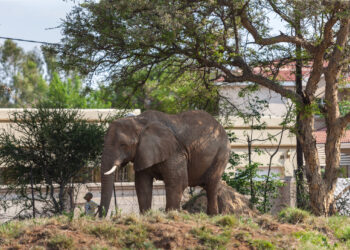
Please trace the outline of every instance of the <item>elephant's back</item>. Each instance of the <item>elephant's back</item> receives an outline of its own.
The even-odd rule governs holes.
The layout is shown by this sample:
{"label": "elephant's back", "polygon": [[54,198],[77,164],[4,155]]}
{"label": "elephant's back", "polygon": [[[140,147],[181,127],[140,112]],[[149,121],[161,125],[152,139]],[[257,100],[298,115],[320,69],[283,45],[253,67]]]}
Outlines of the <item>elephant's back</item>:
{"label": "elephant's back", "polygon": [[188,180],[190,186],[202,185],[209,178],[214,175],[221,176],[223,172],[227,162],[230,149],[229,141],[226,132],[219,122],[214,119],[211,115],[204,111],[194,110],[196,111],[188,111],[175,115],[171,115],[156,111],[147,111],[142,114],[144,117],[148,118],[149,122],[159,122],[164,124],[172,130],[177,139],[184,148],[187,154],[188,160]]}
{"label": "elephant's back", "polygon": [[226,142],[228,139],[226,132],[220,123],[211,115],[204,111],[197,110],[195,111],[190,111],[184,112],[179,114],[179,120],[184,126],[179,133],[183,141],[186,141],[189,145],[194,144],[191,146],[197,146],[204,143],[211,141],[212,142],[217,141]]}
{"label": "elephant's back", "polygon": [[217,120],[207,112],[199,110],[186,111],[175,115],[172,115],[157,111],[150,110],[142,113],[141,116],[144,116],[150,123],[155,122],[160,122],[171,128],[178,139],[182,144],[187,146],[189,150],[190,149],[204,143],[208,141],[222,141],[226,142],[228,139],[225,130]]}

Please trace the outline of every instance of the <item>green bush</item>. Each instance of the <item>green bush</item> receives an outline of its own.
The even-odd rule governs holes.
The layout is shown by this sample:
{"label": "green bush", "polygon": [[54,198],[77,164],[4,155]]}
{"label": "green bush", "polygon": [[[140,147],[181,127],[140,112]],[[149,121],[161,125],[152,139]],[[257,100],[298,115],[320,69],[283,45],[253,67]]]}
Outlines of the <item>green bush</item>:
{"label": "green bush", "polygon": [[[42,202],[45,201],[45,211],[40,211],[46,214],[61,214],[66,208],[66,204],[67,197],[70,193],[69,187],[72,182],[83,181],[87,180],[92,171],[92,167],[98,166],[103,146],[103,140],[105,132],[105,125],[101,120],[101,123],[91,123],[85,120],[81,113],[77,110],[61,109],[49,109],[44,107],[40,107],[32,110],[25,110],[13,113],[10,118],[11,122],[10,130],[3,130],[0,134],[0,164],[6,166],[2,170],[3,179],[6,180],[12,189],[11,192],[16,192],[19,198],[15,202],[25,203],[29,212],[35,203],[34,197]],[[53,191],[54,189],[59,190],[58,198]],[[28,195],[32,190],[36,196]],[[17,134],[21,135],[20,139]]]}
{"label": "green bush", "polygon": [[310,216],[309,212],[296,208],[286,208],[281,211],[278,216],[279,221],[286,223],[296,224],[299,223],[304,222],[306,218],[307,218]]}

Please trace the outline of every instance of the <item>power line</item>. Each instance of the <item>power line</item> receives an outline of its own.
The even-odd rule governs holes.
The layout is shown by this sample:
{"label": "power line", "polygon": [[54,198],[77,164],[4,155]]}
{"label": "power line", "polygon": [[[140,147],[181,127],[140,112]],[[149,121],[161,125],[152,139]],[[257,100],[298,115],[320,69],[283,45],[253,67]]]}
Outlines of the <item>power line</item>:
{"label": "power line", "polygon": [[17,41],[25,42],[34,43],[49,45],[60,45],[57,43],[53,43],[40,41],[30,40],[18,38],[5,37],[1,37],[0,35],[0,39],[10,40]]}

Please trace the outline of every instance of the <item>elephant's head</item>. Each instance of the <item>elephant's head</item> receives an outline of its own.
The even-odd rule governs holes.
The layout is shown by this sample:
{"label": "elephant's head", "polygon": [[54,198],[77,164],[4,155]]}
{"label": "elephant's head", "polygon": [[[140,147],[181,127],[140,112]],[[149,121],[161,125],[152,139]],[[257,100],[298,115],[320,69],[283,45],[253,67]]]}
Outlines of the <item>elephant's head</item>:
{"label": "elephant's head", "polygon": [[[137,116],[139,117],[132,117],[119,119],[113,122],[110,126],[105,137],[102,159],[101,174],[101,206],[106,212],[108,211],[113,191],[114,173],[117,168],[127,164],[129,162],[134,162],[135,171],[139,171],[165,160],[175,151],[178,144],[172,131],[161,123],[151,121],[149,124],[147,119]],[[102,209],[99,215],[102,216]]]}
{"label": "elephant's head", "polygon": [[114,177],[114,173],[117,168],[122,166],[133,160],[138,140],[139,134],[143,127],[145,122],[136,117],[125,118],[119,119],[111,123],[105,136],[104,141],[104,145],[102,157],[101,172],[101,209],[99,215],[102,216],[103,211],[108,212],[113,190]]}

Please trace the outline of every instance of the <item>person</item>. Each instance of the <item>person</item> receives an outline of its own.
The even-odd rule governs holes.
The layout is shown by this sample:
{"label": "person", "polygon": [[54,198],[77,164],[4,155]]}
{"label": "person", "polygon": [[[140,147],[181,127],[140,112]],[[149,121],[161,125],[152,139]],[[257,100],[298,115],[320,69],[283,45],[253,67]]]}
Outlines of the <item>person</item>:
{"label": "person", "polygon": [[96,208],[100,207],[93,201],[92,202],[93,194],[90,192],[88,192],[84,197],[85,201],[86,199],[85,208],[85,213],[86,215],[94,217],[95,216],[95,212]]}

